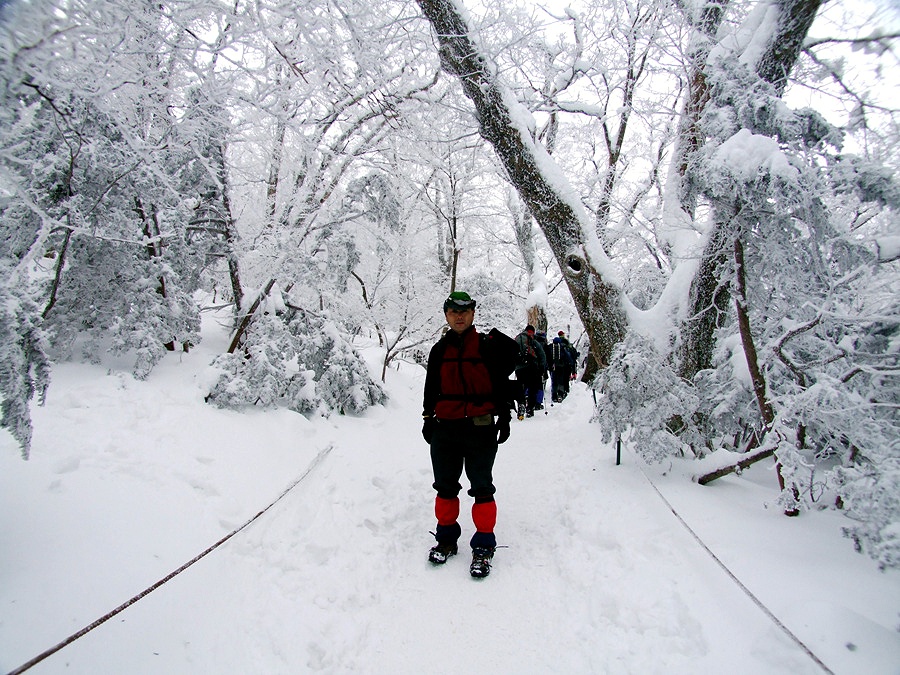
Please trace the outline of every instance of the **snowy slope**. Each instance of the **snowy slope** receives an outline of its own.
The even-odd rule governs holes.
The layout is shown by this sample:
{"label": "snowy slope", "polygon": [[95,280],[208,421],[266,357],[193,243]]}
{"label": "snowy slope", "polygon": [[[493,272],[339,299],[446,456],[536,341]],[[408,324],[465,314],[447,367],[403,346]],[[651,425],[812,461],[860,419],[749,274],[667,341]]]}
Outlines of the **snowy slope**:
{"label": "snowy slope", "polygon": [[[599,443],[590,419],[591,394],[579,384],[567,401],[532,419],[517,422],[496,463],[499,548],[491,577],[480,582],[469,578],[466,551],[439,568],[426,563],[433,497],[427,448],[419,434],[423,370],[407,363],[389,373],[390,402],[363,417],[310,420],[286,411],[225,412],[204,404],[206,366],[228,338],[210,317],[202,346],[189,354],[170,354],[145,383],[132,380],[124,363],[58,365],[46,406],[34,410],[36,428],[31,460],[24,462],[7,434],[0,439],[0,671],[9,672],[124,603],[253,518],[293,485],[272,507],[184,572],[28,671],[35,673],[609,673],[811,673],[832,673],[900,674],[900,573],[882,573],[840,536],[842,515],[824,510],[788,520],[774,506],[777,484],[768,465],[702,487],[690,482],[690,463],[648,467],[627,451],[617,467],[612,449]],[[463,495],[464,542],[473,531]]]}

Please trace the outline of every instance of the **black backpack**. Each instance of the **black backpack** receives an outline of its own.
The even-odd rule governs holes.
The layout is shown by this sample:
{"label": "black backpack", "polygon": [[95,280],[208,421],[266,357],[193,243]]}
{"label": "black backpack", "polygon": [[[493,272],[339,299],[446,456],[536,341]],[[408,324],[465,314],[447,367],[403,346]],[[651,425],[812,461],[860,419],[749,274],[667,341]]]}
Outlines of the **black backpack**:
{"label": "black backpack", "polygon": [[522,333],[519,337],[524,337],[524,341],[515,340],[517,348],[517,355],[520,363],[526,365],[533,365],[538,363],[538,359],[535,344],[535,340],[526,334]]}

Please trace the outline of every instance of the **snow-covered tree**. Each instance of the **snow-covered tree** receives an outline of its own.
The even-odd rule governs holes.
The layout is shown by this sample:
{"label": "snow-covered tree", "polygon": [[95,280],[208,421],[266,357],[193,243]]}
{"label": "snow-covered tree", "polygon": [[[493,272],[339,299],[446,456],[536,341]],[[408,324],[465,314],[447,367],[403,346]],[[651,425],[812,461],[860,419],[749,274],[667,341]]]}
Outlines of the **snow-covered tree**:
{"label": "snow-covered tree", "polygon": [[[167,111],[172,99],[168,81],[173,75],[163,66],[165,19],[151,8],[140,8],[141,29],[127,32],[126,9],[106,3],[89,7],[71,6],[67,14],[50,14],[58,25],[23,22],[7,44],[7,71],[8,95],[39,109],[22,118],[23,105],[13,106],[17,130],[27,139],[44,138],[40,155],[19,143],[10,148],[7,165],[18,208],[30,210],[41,227],[30,255],[54,254],[54,270],[43,312],[54,349],[65,354],[82,331],[93,335],[86,350],[110,349],[135,352],[135,376],[144,377],[168,348],[197,343],[199,320],[191,295],[198,282],[191,251],[183,243],[188,204],[174,183],[182,164],[167,147],[177,122]],[[98,61],[106,64],[102,80],[111,86],[98,92]],[[72,50],[72,58],[53,61],[57,50]],[[48,121],[50,132],[31,129]],[[38,41],[33,49],[27,38]]]}

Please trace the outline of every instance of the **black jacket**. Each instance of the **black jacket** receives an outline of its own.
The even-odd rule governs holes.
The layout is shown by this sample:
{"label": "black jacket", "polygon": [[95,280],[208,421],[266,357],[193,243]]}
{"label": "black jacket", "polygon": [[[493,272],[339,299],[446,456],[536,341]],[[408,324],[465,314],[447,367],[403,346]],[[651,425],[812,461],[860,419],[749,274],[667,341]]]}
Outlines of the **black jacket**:
{"label": "black jacket", "polygon": [[[518,353],[518,345],[515,340],[494,328],[487,335],[479,333],[479,351],[490,375],[495,412],[500,416],[509,416],[511,392],[509,376],[514,370]],[[441,395],[440,371],[444,353],[450,341],[461,339],[454,331],[448,331],[432,348],[429,354],[423,397],[423,416],[428,417],[433,416],[435,406]]]}

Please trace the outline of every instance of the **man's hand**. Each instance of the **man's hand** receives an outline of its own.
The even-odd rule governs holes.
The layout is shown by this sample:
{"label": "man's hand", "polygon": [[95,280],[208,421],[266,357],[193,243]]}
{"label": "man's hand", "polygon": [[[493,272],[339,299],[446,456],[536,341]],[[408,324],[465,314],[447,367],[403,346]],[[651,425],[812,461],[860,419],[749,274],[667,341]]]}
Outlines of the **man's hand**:
{"label": "man's hand", "polygon": [[434,417],[424,417],[423,420],[422,435],[425,441],[430,444],[434,429],[436,421]]}
{"label": "man's hand", "polygon": [[497,439],[498,444],[504,443],[510,436],[510,416],[501,416],[497,418],[496,425],[498,434]]}

